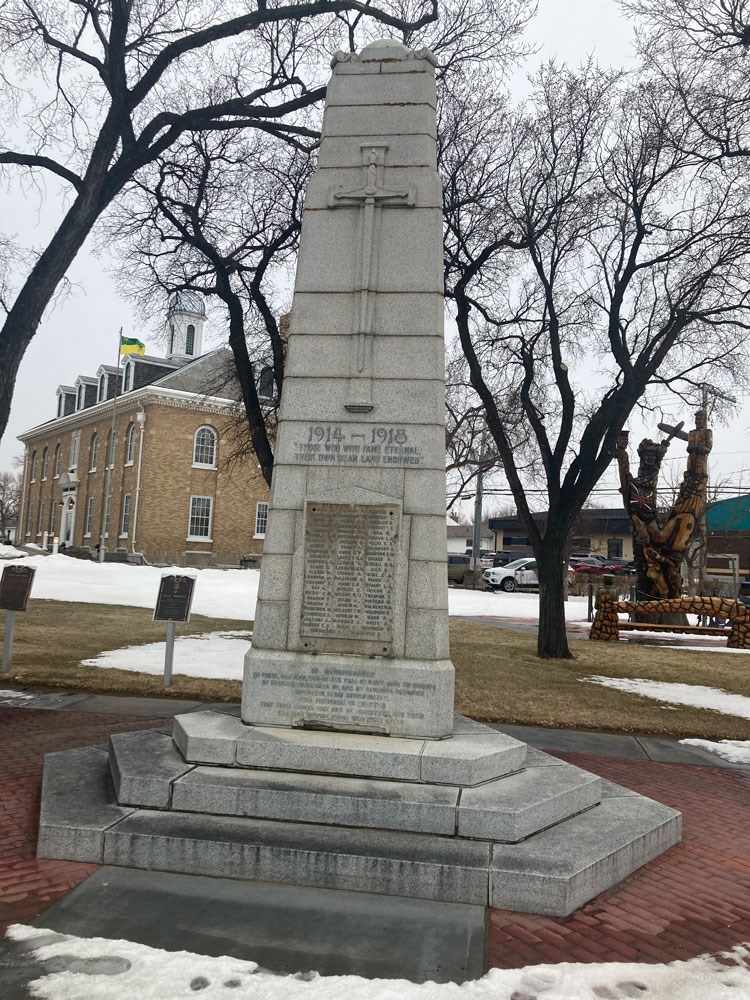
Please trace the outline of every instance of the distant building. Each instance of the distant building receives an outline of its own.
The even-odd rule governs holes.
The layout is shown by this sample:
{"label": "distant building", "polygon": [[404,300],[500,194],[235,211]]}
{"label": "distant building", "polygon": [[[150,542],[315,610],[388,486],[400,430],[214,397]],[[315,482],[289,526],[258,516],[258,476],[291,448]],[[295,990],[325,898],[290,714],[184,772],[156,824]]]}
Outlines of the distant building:
{"label": "distant building", "polygon": [[[473,525],[457,524],[451,520],[447,521],[447,546],[448,552],[457,553],[470,553],[473,546]],[[494,549],[493,535],[486,520],[481,524],[480,549]]]}
{"label": "distant building", "polygon": [[[633,554],[631,524],[623,507],[582,510],[574,524],[571,553],[595,553],[610,559],[632,560]],[[519,557],[532,554],[530,540],[517,517],[489,518],[489,527],[494,535],[494,548]],[[531,515],[542,527],[546,522],[547,512],[541,512]]]}
{"label": "distant building", "polygon": [[169,302],[170,343],[167,358],[135,354],[125,355],[121,369],[102,364],[94,376],[79,376],[72,385],[58,386],[56,417],[18,436],[26,451],[18,539],[20,544],[58,537],[65,548],[95,552],[103,540],[107,555],[184,565],[237,564],[242,556],[261,553],[268,510],[268,490],[252,453],[242,462],[225,463],[228,433],[236,423],[236,397],[230,375],[229,352],[224,349],[201,355],[205,310],[201,296],[181,292]]}

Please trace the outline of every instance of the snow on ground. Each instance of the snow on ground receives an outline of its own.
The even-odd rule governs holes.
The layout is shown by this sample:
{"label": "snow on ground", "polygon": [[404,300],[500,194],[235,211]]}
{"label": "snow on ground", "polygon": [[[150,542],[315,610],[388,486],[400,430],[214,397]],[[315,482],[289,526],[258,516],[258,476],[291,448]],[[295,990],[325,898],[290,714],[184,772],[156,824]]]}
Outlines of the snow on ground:
{"label": "snow on ground", "polygon": [[583,682],[596,684],[660,701],[668,705],[684,705],[711,710],[724,714],[746,719],[750,719],[750,697],[731,693],[723,690],[700,685],[657,681],[645,679],[614,678],[603,676],[592,676],[579,679]]}
{"label": "snow on ground", "polygon": [[[25,563],[37,569],[32,592],[32,598],[145,607],[154,608],[162,575],[183,573],[197,577],[192,609],[197,614],[241,620],[253,620],[259,580],[259,570],[226,569],[162,568],[115,563],[99,563],[92,560],[81,560],[58,554],[54,556],[29,556]],[[538,618],[538,595],[533,593],[508,594],[466,590],[449,589],[449,607],[451,615],[488,616],[534,619]],[[585,598],[571,598],[566,604],[566,619],[584,621],[587,615],[587,602]],[[6,547],[18,555],[18,550]]]}
{"label": "snow on ground", "polygon": [[34,696],[19,691],[11,690],[0,690],[0,705],[12,705],[26,701],[33,700]]}
{"label": "snow on ground", "polygon": [[750,765],[750,741],[721,740],[717,742],[698,739],[681,739],[680,743],[700,748],[712,752],[733,763]]}
{"label": "snow on ground", "polygon": [[169,952],[130,942],[56,935],[54,943],[43,944],[49,930],[13,924],[7,936],[16,941],[40,940],[34,954],[38,960],[57,959],[57,968],[63,968],[33,982],[31,991],[42,1000],[185,1000],[198,995],[205,1000],[218,1000],[232,996],[251,997],[255,1000],[511,1000],[515,998],[546,1000],[624,1000],[638,996],[656,1000],[735,1000],[750,996],[750,947],[742,945],[718,956],[709,955],[662,965],[622,963],[542,965],[515,970],[491,970],[482,979],[462,984],[411,983],[405,980],[368,980],[355,976],[318,976],[315,972],[280,976],[261,971],[253,961],[227,957],[208,957],[185,952]]}
{"label": "snow on ground", "polygon": [[[250,646],[251,631],[230,632],[226,631],[176,637],[174,646],[173,670],[175,674],[205,678],[242,680],[243,675],[244,657]],[[156,642],[106,651],[95,657],[82,661],[82,665],[106,668],[115,668],[159,675],[163,674],[166,642]]]}
{"label": "snow on ground", "polygon": [[0,559],[13,559],[26,557],[26,553],[12,546],[0,544]]}

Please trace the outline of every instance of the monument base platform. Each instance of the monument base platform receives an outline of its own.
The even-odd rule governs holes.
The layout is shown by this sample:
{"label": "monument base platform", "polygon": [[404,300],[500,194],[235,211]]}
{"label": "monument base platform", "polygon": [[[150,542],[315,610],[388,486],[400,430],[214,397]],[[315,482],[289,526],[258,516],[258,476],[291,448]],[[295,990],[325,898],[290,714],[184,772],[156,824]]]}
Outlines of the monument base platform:
{"label": "monument base platform", "polygon": [[176,717],[173,737],[161,730],[112,735],[108,753],[95,747],[47,755],[45,765],[38,856],[154,870],[475,904],[556,916],[567,915],[680,840],[681,814],[536,750],[486,726],[458,717],[454,736],[436,743],[349,734],[247,727],[234,716],[208,712]]}
{"label": "monument base platform", "polygon": [[450,660],[427,660],[326,653],[307,653],[253,648],[246,654],[243,689],[242,718],[249,725],[317,728],[413,738],[442,739],[453,734],[454,668]]}

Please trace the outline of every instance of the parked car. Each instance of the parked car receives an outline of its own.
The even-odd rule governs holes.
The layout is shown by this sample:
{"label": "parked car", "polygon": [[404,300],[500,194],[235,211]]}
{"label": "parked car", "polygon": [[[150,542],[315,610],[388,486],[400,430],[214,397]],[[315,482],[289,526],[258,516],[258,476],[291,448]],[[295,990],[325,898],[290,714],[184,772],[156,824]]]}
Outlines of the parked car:
{"label": "parked car", "polygon": [[[536,582],[536,560],[532,557],[525,557],[514,560],[502,567],[495,567],[484,570],[483,579],[486,588],[495,591],[514,592],[517,588],[516,572],[527,568],[533,562],[534,581]],[[532,585],[530,579],[527,583],[525,580],[523,585]]]}
{"label": "parked car", "polygon": [[[479,557],[479,563],[481,567],[486,568],[492,566],[493,564],[494,551],[487,549],[480,549]],[[465,552],[466,556],[472,557],[472,549],[468,548]]]}
{"label": "parked car", "polygon": [[575,573],[588,573],[599,574],[607,571],[605,568],[605,563],[596,559],[590,558],[583,559],[581,558],[576,559],[571,557],[570,563]]}
{"label": "parked car", "polygon": [[492,567],[503,567],[516,559],[521,558],[521,557],[511,552],[500,551],[493,554]]}
{"label": "parked car", "polygon": [[635,564],[633,560],[616,559],[612,560],[608,560],[603,566],[604,572],[622,575],[627,574],[631,572],[635,572]]}
{"label": "parked car", "polygon": [[448,581],[462,584],[467,571],[471,569],[471,556],[462,554],[448,553],[447,558],[447,563]]}

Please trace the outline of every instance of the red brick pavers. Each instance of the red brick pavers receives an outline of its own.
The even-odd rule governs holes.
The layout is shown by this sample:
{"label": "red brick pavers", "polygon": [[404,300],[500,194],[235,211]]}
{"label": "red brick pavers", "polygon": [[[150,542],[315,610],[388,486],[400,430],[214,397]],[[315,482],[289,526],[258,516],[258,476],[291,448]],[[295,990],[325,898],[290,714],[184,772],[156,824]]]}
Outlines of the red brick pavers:
{"label": "red brick pavers", "polygon": [[0,707],[0,937],[10,923],[31,921],[96,870],[95,865],[35,858],[44,753],[105,743],[111,733],[163,726],[171,721],[151,718]]}
{"label": "red brick pavers", "polygon": [[750,772],[560,752],[555,755],[683,812],[683,842],[565,919],[515,914],[509,911],[493,910],[490,917],[489,949],[490,965],[502,968],[516,968],[528,964],[564,962],[666,962],[726,950],[739,943],[750,942]]}
{"label": "red brick pavers", "polygon": [[[492,910],[489,925],[489,959],[492,966],[512,968],[541,963],[623,961],[665,962],[728,949],[738,943],[750,941],[750,772],[559,752],[560,757],[682,811],[684,819],[684,842],[566,919],[557,919]],[[169,725],[170,720],[71,712],[0,708],[0,934],[11,922],[29,922],[91,874],[95,865],[37,859],[35,855],[43,758],[47,752],[105,743],[110,733]]]}

